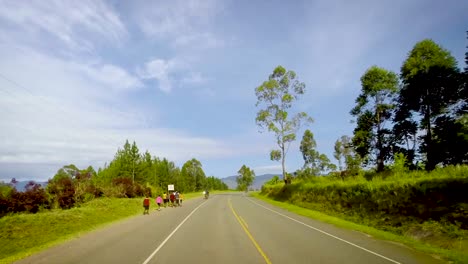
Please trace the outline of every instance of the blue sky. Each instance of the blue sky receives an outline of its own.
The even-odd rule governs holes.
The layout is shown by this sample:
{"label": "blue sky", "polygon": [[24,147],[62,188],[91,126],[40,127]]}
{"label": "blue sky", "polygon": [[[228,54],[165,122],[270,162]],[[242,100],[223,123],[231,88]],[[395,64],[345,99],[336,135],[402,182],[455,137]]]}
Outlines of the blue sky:
{"label": "blue sky", "polygon": [[[254,89],[263,82],[278,64],[296,72],[300,80],[306,83],[306,93],[295,109],[305,111],[316,120],[309,128],[314,132],[319,151],[331,157],[335,140],[342,135],[352,135],[353,126],[349,113],[360,90],[359,77],[373,64],[398,72],[409,50],[418,41],[429,37],[453,53],[462,69],[467,44],[465,32],[468,28],[468,2],[463,0],[443,1],[370,1],[236,1],[230,0],[206,1],[0,1],[0,180],[19,179],[47,180],[63,165],[73,163],[80,167],[91,165],[98,167],[111,160],[126,139],[135,140],[141,151],[147,150],[159,157],[167,157],[180,166],[192,156],[200,160],[207,175],[222,177],[234,175],[244,163],[258,174],[280,172],[280,163],[269,161],[269,151],[275,146],[272,134],[258,132],[255,122],[256,110]],[[287,169],[292,172],[303,165],[298,146],[303,131],[299,131],[298,142],[293,143],[287,157]]]}

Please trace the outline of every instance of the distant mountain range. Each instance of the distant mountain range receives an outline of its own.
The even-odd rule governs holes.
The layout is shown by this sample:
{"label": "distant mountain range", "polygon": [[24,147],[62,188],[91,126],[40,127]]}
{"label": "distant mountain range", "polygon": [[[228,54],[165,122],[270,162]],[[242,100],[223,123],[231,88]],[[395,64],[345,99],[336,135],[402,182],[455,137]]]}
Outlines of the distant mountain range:
{"label": "distant mountain range", "polygon": [[[259,175],[255,177],[254,181],[251,187],[253,189],[261,189],[261,186],[266,182],[276,175],[278,175],[281,179],[281,175],[277,174],[262,174],[264,175]],[[221,180],[228,185],[229,189],[236,189],[237,185],[236,178],[238,176],[228,176],[230,177],[222,178]],[[25,191],[25,186],[30,182],[28,181],[18,181],[15,185],[17,191],[21,191],[19,192]],[[47,184],[47,182],[35,182],[39,184],[44,188],[45,188]]]}
{"label": "distant mountain range", "polygon": [[[264,175],[260,175],[256,176],[252,185],[251,188],[257,190],[257,189],[261,189],[261,187],[264,183],[268,181],[276,175],[281,176],[278,174],[262,174]],[[236,176],[230,176],[228,177],[220,179],[227,185],[228,185],[229,189],[236,189],[237,187]]]}
{"label": "distant mountain range", "polygon": [[[25,187],[30,181],[17,181],[17,183],[15,185],[16,190],[20,192],[22,192],[26,190]],[[46,187],[47,183],[48,182],[39,182],[33,181],[38,184],[39,184],[44,188]]]}

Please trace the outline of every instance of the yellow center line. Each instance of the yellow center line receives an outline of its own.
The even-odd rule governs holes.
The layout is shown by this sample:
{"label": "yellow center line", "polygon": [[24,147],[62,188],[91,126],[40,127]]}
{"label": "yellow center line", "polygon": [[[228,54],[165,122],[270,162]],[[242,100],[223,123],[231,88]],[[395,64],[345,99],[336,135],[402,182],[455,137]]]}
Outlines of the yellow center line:
{"label": "yellow center line", "polygon": [[246,226],[247,225],[243,223],[240,217],[235,211],[232,205],[231,200],[229,197],[228,201],[230,208],[237,220],[244,230],[247,235],[253,243],[256,248],[258,251],[263,257],[267,264],[271,264],[271,262],[259,245],[255,240],[252,235],[249,231]]}
{"label": "yellow center line", "polygon": [[248,225],[244,219],[239,215],[239,217],[243,224],[248,228]]}

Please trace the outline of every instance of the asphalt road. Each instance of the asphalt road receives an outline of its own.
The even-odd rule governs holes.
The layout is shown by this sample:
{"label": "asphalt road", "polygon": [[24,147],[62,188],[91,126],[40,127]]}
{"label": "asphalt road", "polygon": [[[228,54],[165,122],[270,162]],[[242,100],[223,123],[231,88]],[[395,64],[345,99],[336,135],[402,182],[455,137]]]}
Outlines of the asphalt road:
{"label": "asphalt road", "polygon": [[80,238],[52,248],[18,262],[23,263],[114,263],[137,264],[171,263],[335,263],[444,263],[437,259],[399,244],[378,240],[361,233],[344,229],[296,215],[263,202],[240,194],[212,195],[208,200],[196,199],[185,201],[183,207],[175,208],[166,208],[161,211],[155,211],[153,206],[150,215],[142,215],[85,235]]}

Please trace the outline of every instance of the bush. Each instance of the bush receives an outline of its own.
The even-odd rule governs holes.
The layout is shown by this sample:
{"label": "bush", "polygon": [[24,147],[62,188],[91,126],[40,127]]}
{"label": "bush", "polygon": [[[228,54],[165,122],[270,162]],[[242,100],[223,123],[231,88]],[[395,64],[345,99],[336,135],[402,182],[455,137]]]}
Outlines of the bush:
{"label": "bush", "polygon": [[121,186],[122,190],[123,188],[123,193],[124,197],[131,198],[135,197],[135,188],[134,188],[132,180],[128,178],[124,177],[120,177],[112,180],[113,185],[117,186]]}
{"label": "bush", "polygon": [[49,202],[46,191],[40,185],[35,183],[31,181],[26,186],[26,192],[18,192],[15,188],[11,188],[9,191],[0,193],[0,216],[3,216],[8,213],[28,212],[32,213],[36,213],[42,208],[46,208],[49,206]]}
{"label": "bush", "polygon": [[391,169],[395,172],[398,173],[404,173],[408,171],[408,167],[406,166],[408,162],[405,155],[402,153],[396,153],[394,157],[394,163]]}
{"label": "bush", "polygon": [[74,198],[77,203],[84,203],[89,201],[95,198],[102,196],[102,190],[101,190],[97,187],[90,181],[78,181],[75,185],[75,193]]}
{"label": "bush", "polygon": [[63,177],[53,180],[49,180],[47,187],[48,193],[52,195],[52,199],[54,204],[63,209],[68,209],[73,207],[76,201],[75,198],[75,188],[74,183],[71,178],[67,177]]}
{"label": "bush", "polygon": [[406,174],[406,178],[399,174],[395,179],[390,175],[386,177],[374,177],[372,181],[360,180],[339,181],[331,179],[316,179],[308,181],[301,181],[288,185],[279,184],[275,185],[263,185],[262,193],[277,200],[305,204],[313,209],[324,210],[367,218],[380,219],[383,224],[397,226],[410,219],[420,222],[432,220],[437,221],[444,221],[450,224],[456,225],[463,229],[468,229],[468,196],[466,192],[468,188],[468,166],[450,167],[436,170],[423,176],[419,172]]}
{"label": "bush", "polygon": [[115,186],[119,186],[123,191],[123,196],[119,194],[120,195],[116,197],[125,197],[129,198],[140,197],[147,195],[151,196],[152,192],[151,188],[147,187],[144,186],[138,183],[133,183],[131,179],[124,177],[120,177],[112,180],[113,185]]}
{"label": "bush", "polygon": [[126,197],[125,195],[125,191],[122,185],[117,185],[115,186],[107,186],[101,187],[102,192],[104,197],[112,198],[113,197],[118,198],[122,198]]}

